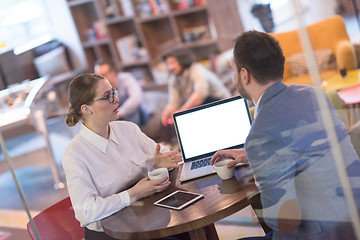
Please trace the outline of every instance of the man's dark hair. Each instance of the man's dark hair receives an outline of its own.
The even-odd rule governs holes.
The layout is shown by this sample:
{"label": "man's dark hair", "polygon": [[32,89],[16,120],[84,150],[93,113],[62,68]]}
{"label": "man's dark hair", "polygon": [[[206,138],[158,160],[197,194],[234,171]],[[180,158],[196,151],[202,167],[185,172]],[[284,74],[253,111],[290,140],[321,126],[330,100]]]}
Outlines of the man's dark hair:
{"label": "man's dark hair", "polygon": [[183,70],[190,67],[193,62],[194,62],[194,58],[191,52],[187,49],[175,48],[176,49],[171,49],[167,51],[162,54],[162,60],[165,61],[168,57],[172,57],[176,58]]}
{"label": "man's dark hair", "polygon": [[257,81],[258,83],[263,85],[275,80],[282,79],[284,72],[284,68],[285,58],[283,54],[282,50],[278,42],[275,38],[270,35],[266,33],[255,31],[250,31],[244,33],[236,38],[235,42],[234,53],[234,59],[238,72],[242,68],[246,68],[250,73]]}

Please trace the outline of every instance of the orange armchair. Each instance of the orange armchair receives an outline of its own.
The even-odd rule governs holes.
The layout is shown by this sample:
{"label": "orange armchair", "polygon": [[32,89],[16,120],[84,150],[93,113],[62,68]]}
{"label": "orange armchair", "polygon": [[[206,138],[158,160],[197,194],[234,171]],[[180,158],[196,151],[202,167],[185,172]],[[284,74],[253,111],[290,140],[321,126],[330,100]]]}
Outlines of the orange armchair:
{"label": "orange armchair", "polygon": [[[345,68],[348,70],[352,70],[357,68],[356,55],[347,33],[344,21],[340,16],[336,15],[311,25],[306,28],[314,51],[325,49],[330,49],[335,56],[338,69],[326,70],[320,72],[322,79],[330,77],[336,74],[339,69]],[[274,33],[272,34],[279,42],[283,50],[284,55],[286,59],[284,77],[283,81],[287,84],[295,83],[296,84],[313,84],[309,74],[305,74],[294,76],[291,70],[290,65],[288,60],[290,56],[303,52],[298,31],[294,30],[289,32],[279,33]]]}

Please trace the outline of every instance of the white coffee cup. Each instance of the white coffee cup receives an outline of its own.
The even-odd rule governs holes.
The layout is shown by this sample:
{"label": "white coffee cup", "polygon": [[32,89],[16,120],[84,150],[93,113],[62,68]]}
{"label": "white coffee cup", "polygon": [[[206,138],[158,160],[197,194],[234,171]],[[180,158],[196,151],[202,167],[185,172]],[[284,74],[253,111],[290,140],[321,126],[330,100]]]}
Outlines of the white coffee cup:
{"label": "white coffee cup", "polygon": [[232,161],[234,160],[232,159],[225,159],[218,162],[213,165],[213,169],[215,170],[217,174],[221,179],[226,180],[231,178],[234,176],[235,168],[236,167],[228,168],[227,169],[227,164]]}
{"label": "white coffee cup", "polygon": [[155,180],[164,178],[166,175],[168,178],[168,179],[162,183],[160,184],[166,184],[169,180],[169,176],[168,169],[166,168],[158,168],[150,172],[148,172],[148,177],[149,175],[150,180]]}

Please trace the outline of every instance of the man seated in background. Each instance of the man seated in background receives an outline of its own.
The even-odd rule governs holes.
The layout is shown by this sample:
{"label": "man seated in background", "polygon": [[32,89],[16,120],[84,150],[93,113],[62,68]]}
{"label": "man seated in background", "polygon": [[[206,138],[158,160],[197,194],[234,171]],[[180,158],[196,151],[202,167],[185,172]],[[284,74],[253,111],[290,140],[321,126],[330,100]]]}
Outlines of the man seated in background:
{"label": "man seated in background", "polygon": [[141,87],[139,83],[131,73],[125,72],[117,72],[114,66],[111,62],[107,62],[102,60],[98,60],[95,64],[94,69],[95,73],[103,76],[108,79],[110,83],[113,87],[117,89],[118,93],[119,103],[119,112],[118,116],[119,120],[123,120],[130,121],[140,126],[144,124],[149,116],[141,106],[142,100],[142,91]]}
{"label": "man seated in background", "polygon": [[161,117],[161,121],[164,127],[172,123],[172,115],[174,112],[186,110],[203,104],[222,99],[227,98],[231,96],[230,92],[213,72],[200,64],[195,62],[191,53],[185,49],[176,49],[163,54],[163,59],[166,63],[171,75],[170,76],[168,85],[169,91],[168,103],[163,112]]}

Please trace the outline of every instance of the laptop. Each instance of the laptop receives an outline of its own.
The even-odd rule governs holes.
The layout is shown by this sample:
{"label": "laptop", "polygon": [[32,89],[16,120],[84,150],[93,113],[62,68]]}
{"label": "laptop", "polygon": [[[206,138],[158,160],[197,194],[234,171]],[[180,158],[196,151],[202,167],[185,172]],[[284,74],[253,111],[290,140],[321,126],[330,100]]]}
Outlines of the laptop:
{"label": "laptop", "polygon": [[180,112],[174,113],[173,118],[177,137],[183,158],[184,164],[179,180],[182,182],[210,174],[215,173],[210,163],[212,155],[219,150],[226,149],[241,148],[243,147],[251,127],[251,117],[247,103],[247,101],[239,96],[224,99]]}

